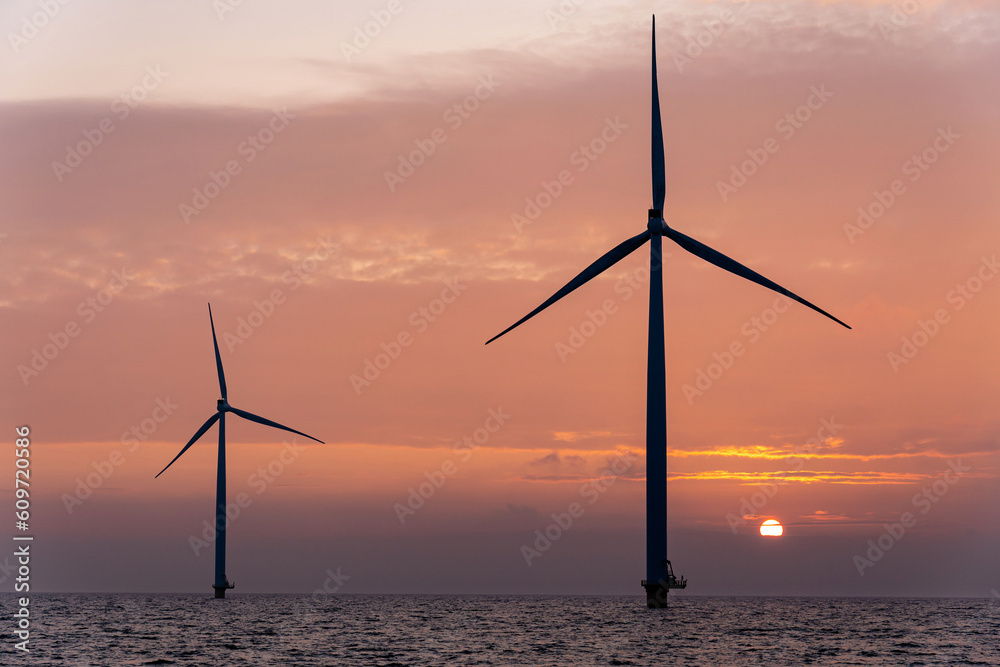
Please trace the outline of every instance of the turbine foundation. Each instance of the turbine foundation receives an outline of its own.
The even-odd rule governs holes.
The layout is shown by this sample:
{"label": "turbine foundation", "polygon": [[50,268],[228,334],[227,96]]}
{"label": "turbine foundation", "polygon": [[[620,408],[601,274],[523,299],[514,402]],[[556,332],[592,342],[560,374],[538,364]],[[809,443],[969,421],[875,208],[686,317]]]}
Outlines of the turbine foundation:
{"label": "turbine foundation", "polygon": [[665,561],[666,571],[666,576],[656,581],[651,582],[647,580],[642,580],[642,585],[645,589],[647,594],[647,608],[666,608],[668,605],[668,595],[670,589],[682,589],[686,588],[687,582],[685,577],[678,577],[674,575],[670,561]]}
{"label": "turbine foundation", "polygon": [[225,598],[225,593],[227,589],[231,589],[235,587],[235,585],[227,581],[225,585],[221,586],[215,584],[213,587],[215,594],[214,596],[216,599]]}
{"label": "turbine foundation", "polygon": [[647,608],[668,608],[668,594],[670,589],[681,588],[686,588],[686,582],[681,584],[671,583],[661,579],[661,580],[651,583],[646,580],[642,580],[642,584],[646,591],[647,595]]}

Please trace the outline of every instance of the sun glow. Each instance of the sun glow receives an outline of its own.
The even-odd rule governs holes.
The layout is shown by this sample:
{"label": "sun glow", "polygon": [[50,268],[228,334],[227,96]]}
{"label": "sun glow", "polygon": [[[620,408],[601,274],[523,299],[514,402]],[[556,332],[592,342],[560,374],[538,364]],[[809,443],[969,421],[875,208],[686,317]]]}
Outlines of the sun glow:
{"label": "sun glow", "polygon": [[783,533],[783,526],[776,520],[770,519],[763,522],[760,527],[760,534],[763,536],[781,536]]}

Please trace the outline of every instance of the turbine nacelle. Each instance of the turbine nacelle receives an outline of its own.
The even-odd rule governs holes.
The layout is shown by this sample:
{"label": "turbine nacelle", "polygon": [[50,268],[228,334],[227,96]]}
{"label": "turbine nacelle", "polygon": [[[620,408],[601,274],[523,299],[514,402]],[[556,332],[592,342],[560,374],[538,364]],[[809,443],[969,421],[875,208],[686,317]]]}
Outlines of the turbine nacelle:
{"label": "turbine nacelle", "polygon": [[662,233],[667,226],[663,218],[661,209],[648,209],[648,217],[647,230],[651,233]]}
{"label": "turbine nacelle", "polygon": [[231,407],[228,403],[226,399],[222,398],[217,399],[217,411],[222,412],[231,411]]}

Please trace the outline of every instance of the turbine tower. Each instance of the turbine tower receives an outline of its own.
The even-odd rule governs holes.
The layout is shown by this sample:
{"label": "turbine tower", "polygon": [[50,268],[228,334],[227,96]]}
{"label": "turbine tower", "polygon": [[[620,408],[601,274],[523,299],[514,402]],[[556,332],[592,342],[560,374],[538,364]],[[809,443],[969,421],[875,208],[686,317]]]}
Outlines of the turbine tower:
{"label": "turbine tower", "polygon": [[218,421],[219,425],[217,483],[216,508],[215,577],[213,586],[216,598],[224,598],[226,590],[235,587],[229,581],[225,572],[226,544],[226,463],[225,440],[225,413],[230,412],[250,421],[298,434],[322,444],[323,442],[309,435],[229,405],[227,397],[227,388],[209,303],[209,311],[221,396],[217,401],[217,411],[198,430],[179,453],[156,477],[160,476]]}
{"label": "turbine tower", "polygon": [[662,237],[667,237],[689,253],[736,275],[763,286],[794,300],[822,314],[849,329],[845,323],[809,302],[721,253],[670,227],[663,218],[662,211],[665,195],[665,175],[663,137],[657,85],[654,15],[653,19],[651,153],[653,208],[648,210],[647,230],[623,242],[598,259],[538,307],[490,340],[488,344],[507,333],[612,266],[650,241],[650,287],[648,333],[646,429],[646,456],[647,470],[646,493],[646,578],[641,582],[647,593],[647,606],[653,608],[666,607],[669,589],[686,587],[686,578],[674,576],[667,552],[666,511],[667,507],[666,396],[662,269]]}

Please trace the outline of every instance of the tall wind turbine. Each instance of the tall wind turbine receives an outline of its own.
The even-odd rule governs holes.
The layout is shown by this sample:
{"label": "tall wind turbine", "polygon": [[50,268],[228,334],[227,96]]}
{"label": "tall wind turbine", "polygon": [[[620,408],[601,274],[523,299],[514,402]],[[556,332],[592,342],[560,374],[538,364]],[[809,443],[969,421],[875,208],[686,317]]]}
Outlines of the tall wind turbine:
{"label": "tall wind turbine", "polygon": [[667,556],[666,513],[667,500],[666,491],[666,395],[662,272],[662,237],[666,236],[685,250],[725,270],[770,289],[807,306],[849,329],[848,325],[816,306],[730,258],[667,225],[662,215],[665,192],[665,174],[663,140],[657,85],[654,15],[653,19],[651,153],[653,208],[649,209],[647,230],[623,242],[598,259],[538,307],[511,326],[489,340],[487,344],[507,333],[612,266],[650,240],[650,286],[647,369],[646,444],[647,478],[646,485],[646,578],[641,582],[647,593],[647,606],[666,607],[669,589],[686,587],[686,579],[675,576]]}
{"label": "tall wind turbine", "polygon": [[230,412],[250,421],[298,434],[325,445],[326,443],[304,433],[250,413],[230,406],[227,399],[227,388],[209,303],[209,310],[217,370],[222,398],[217,400],[217,412],[206,421],[178,454],[156,477],[160,476],[218,421],[219,425],[217,483],[216,510],[215,571],[214,588],[216,598],[224,598],[226,590],[235,587],[228,580],[225,571],[226,541],[226,464],[225,441],[225,413]]}

